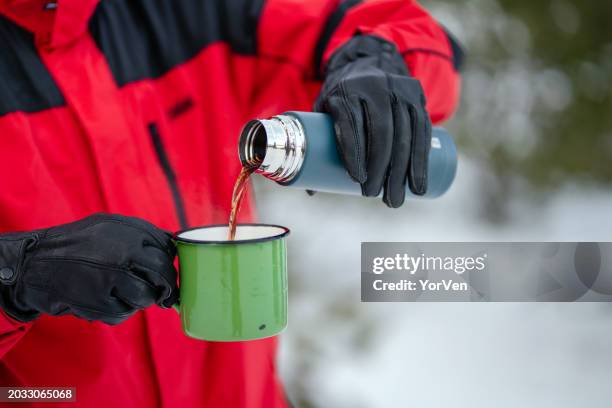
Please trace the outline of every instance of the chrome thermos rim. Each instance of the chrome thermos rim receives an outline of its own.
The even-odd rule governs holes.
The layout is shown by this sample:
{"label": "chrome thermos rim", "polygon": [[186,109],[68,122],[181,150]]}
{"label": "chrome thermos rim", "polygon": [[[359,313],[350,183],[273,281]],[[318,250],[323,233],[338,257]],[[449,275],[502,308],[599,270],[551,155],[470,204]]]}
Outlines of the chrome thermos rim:
{"label": "chrome thermos rim", "polygon": [[255,172],[259,173],[270,179],[280,182],[289,182],[298,174],[304,161],[306,150],[306,140],[304,128],[297,118],[287,115],[279,115],[266,119],[255,119],[248,122],[241,131],[239,143],[239,157],[243,166],[256,168]]}

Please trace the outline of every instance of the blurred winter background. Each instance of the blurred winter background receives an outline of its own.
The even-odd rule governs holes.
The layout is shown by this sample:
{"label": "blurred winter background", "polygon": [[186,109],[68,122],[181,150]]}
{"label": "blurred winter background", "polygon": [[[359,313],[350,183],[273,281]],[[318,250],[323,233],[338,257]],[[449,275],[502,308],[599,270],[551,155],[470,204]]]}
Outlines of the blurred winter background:
{"label": "blurred winter background", "polygon": [[290,324],[283,336],[279,363],[288,394],[297,407],[574,407],[612,407],[612,304],[368,304],[360,302],[360,241],[612,241],[612,25],[612,2],[567,0],[468,0],[463,2],[431,0],[423,4],[460,39],[470,53],[465,67],[462,108],[448,125],[462,151],[456,184],[441,200],[408,202],[401,210],[389,210],[377,201],[321,194],[309,198],[305,193],[282,188],[256,177],[255,185],[261,220],[290,226]]}

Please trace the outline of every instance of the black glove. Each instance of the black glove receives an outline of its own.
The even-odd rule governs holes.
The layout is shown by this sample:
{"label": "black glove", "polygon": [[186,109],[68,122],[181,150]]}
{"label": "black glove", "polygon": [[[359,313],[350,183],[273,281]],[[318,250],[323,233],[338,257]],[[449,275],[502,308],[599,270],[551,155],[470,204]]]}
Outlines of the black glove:
{"label": "black glove", "polygon": [[96,214],[78,221],[47,229],[0,235],[0,305],[7,314],[20,321],[31,321],[43,313],[54,315],[71,314],[89,320],[97,320],[110,324],[120,323],[136,312],[155,303],[161,306],[168,307],[175,303],[178,296],[175,268],[173,264],[175,249],[169,234],[141,219],[110,214]]}
{"label": "black glove", "polygon": [[425,97],[419,81],[409,76],[406,64],[394,45],[378,37],[365,35],[355,37],[333,54],[328,65],[322,90],[315,104],[315,110],[329,113],[334,118],[338,149],[349,175],[361,184],[363,196],[378,196],[384,187],[383,201],[390,207],[399,207],[404,203],[406,177],[410,190],[417,195],[426,194],[428,158],[431,141],[431,122],[425,107]]}

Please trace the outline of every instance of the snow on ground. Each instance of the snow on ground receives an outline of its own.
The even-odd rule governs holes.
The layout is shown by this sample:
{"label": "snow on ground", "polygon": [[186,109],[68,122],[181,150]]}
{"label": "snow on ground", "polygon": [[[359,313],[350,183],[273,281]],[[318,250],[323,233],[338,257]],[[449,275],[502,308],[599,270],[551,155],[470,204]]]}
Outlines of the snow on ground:
{"label": "snow on ground", "polygon": [[256,193],[260,221],[287,225],[292,231],[289,241],[290,304],[289,327],[282,336],[279,363],[288,394],[297,406],[334,407],[518,407],[612,407],[612,304],[366,304],[360,302],[360,242],[365,241],[607,241],[612,240],[612,192],[594,187],[568,186],[555,194],[551,200],[536,205],[522,197],[512,198],[509,222],[500,225],[488,223],[482,218],[479,183],[486,169],[462,157],[457,180],[451,191],[440,200],[408,202],[401,210],[390,210],[377,200],[321,194],[309,198],[304,192],[281,187],[255,176]]}

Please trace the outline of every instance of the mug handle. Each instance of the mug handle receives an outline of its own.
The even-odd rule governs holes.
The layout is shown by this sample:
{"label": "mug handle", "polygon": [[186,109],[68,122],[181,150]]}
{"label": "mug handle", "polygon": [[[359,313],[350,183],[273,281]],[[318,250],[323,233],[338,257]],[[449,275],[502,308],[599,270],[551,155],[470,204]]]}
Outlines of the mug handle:
{"label": "mug handle", "polygon": [[[172,305],[172,307],[176,312],[180,314],[179,303],[179,301],[176,302],[176,303]],[[171,241],[174,246],[176,246],[177,243],[175,239],[173,238],[171,238]]]}

